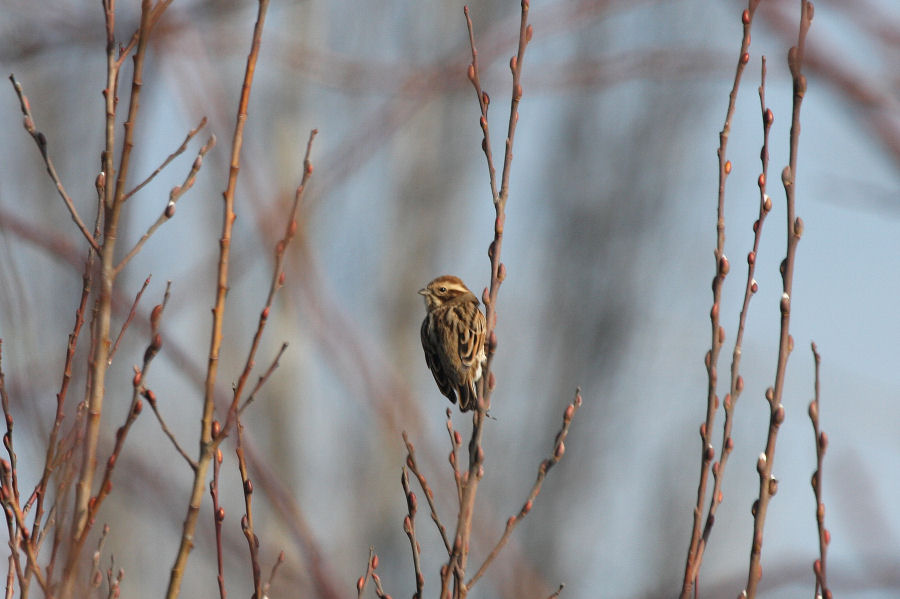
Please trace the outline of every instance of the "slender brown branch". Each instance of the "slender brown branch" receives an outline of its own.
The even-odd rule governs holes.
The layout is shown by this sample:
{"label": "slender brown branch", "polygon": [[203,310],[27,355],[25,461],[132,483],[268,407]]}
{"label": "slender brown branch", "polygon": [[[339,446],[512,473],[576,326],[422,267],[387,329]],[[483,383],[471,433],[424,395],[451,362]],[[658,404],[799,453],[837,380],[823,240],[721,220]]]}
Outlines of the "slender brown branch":
{"label": "slender brown branch", "polygon": [[9,78],[19,99],[21,110],[24,116],[24,127],[34,140],[42,156],[48,173],[55,185],[58,193],[63,200],[74,222],[93,249],[99,253],[100,247],[97,241],[88,229],[78,213],[73,201],[67,192],[49,156],[47,139],[44,134],[37,130],[30,109],[30,104],[20,84],[12,73]]}
{"label": "slender brown branch", "polygon": [[[141,368],[135,367],[135,373],[132,382],[132,396],[129,411],[125,421],[116,432],[114,447],[107,461],[100,487],[97,493],[89,503],[88,520],[93,521],[105,499],[112,490],[112,475],[131,427],[143,409],[143,402],[141,398],[147,395],[144,383],[149,372],[152,361],[158,353],[162,346],[162,338],[159,332],[159,324],[170,296],[171,283],[167,283],[162,303],[155,306],[152,312],[150,339],[145,351]],[[83,544],[90,529],[85,527],[80,536],[75,539],[74,543],[77,547]],[[150,281],[148,277],[145,286]]]}
{"label": "slender brown branch", "polygon": [[548,599],[554,599],[560,596],[561,593],[565,587],[565,583],[561,583],[556,591],[549,596]]}
{"label": "slender brown branch", "polygon": [[769,135],[774,118],[773,112],[766,106],[765,97],[766,57],[762,57],[761,83],[759,90],[763,129],[763,144],[760,156],[763,169],[757,180],[760,200],[757,219],[753,225],[754,237],[752,248],[747,256],[748,270],[745,286],[743,303],[740,313],[737,333],[732,354],[730,388],[723,401],[725,414],[721,447],[721,456],[718,462],[714,462],[711,467],[714,483],[702,536],[698,545],[689,578],[694,582],[698,574],[714,523],[718,507],[723,502],[722,484],[725,468],[734,445],[732,437],[734,410],[744,386],[743,378],[740,374],[740,365],[742,353],[742,344],[750,301],[759,288],[755,278],[755,271],[764,221],[772,207],[772,203],[766,191],[767,187],[769,147]]}
{"label": "slender brown branch", "polygon": [[404,519],[403,525],[404,531],[407,535],[410,543],[413,560],[416,591],[412,598],[417,599],[422,599],[424,586],[424,576],[421,566],[421,560],[418,542],[416,538],[415,525],[415,515],[417,511],[417,499],[415,494],[410,488],[407,467],[402,469],[401,481],[407,503],[408,512]]}
{"label": "slender brown branch", "polygon": [[370,545],[369,556],[365,573],[357,581],[358,598],[361,599],[367,582],[372,576],[378,564],[378,558],[374,551],[374,547]]}
{"label": "slender brown branch", "polygon": [[198,467],[197,463],[184,449],[179,443],[177,439],[166,423],[158,408],[156,394],[150,389],[145,389],[143,395],[148,402],[156,417],[163,433],[169,438],[177,452],[181,455],[193,470],[196,471]]}
{"label": "slender brown branch", "polygon": [[814,359],[814,398],[810,403],[808,412],[813,428],[816,447],[816,468],[811,480],[816,506],[815,516],[818,534],[819,558],[814,561],[813,568],[816,579],[814,597],[824,599],[832,599],[832,593],[827,584],[827,549],[831,539],[830,531],[825,527],[825,505],[823,499],[823,464],[828,442],[828,437],[825,432],[820,430],[819,422],[820,392],[820,381],[819,374],[821,359],[815,343],[811,343],[811,349]]}
{"label": "slender brown branch", "polygon": [[243,414],[244,410],[252,404],[258,392],[271,376],[274,371],[278,368],[281,359],[289,344],[285,342],[281,346],[272,362],[265,372],[258,379],[256,384],[250,391],[246,400],[240,406],[237,411],[237,417]]}
{"label": "slender brown branch", "polygon": [[774,384],[766,390],[766,397],[770,406],[770,421],[765,450],[760,456],[757,465],[760,481],[758,499],[753,503],[754,528],[751,546],[746,593],[748,599],[754,599],[761,575],[760,562],[767,508],[771,498],[777,490],[777,479],[772,475],[778,430],[784,418],[782,399],[788,358],[793,348],[793,339],[790,333],[790,318],[792,298],[792,288],[796,249],[803,230],[803,222],[795,213],[795,188],[800,128],[800,109],[806,90],[806,79],[802,72],[803,59],[806,37],[813,15],[813,5],[807,0],[802,0],[797,45],[791,48],[788,55],[788,61],[793,81],[793,100],[789,164],[782,172],[782,183],[785,189],[787,221],[787,251],[781,267],[783,292],[780,304],[781,317],[778,358]]}
{"label": "slender brown branch", "polygon": [[377,555],[374,551],[374,547],[370,547],[369,558],[365,574],[358,579],[357,583],[358,597],[362,598],[367,581],[371,578],[375,586],[376,595],[381,599],[390,599],[390,596],[385,594],[384,590],[381,583],[380,577],[375,571],[378,565],[379,559]]}
{"label": "slender brown branch", "polygon": [[174,216],[176,204],[182,195],[192,187],[196,179],[197,174],[202,165],[203,157],[216,144],[216,138],[213,134],[204,146],[200,149],[191,169],[182,184],[173,188],[170,192],[168,201],[162,213],[132,248],[115,267],[116,276],[140,250],[157,229]]}
{"label": "slender brown branch", "polygon": [[245,508],[245,513],[241,520],[241,527],[248,544],[254,589],[253,597],[263,598],[261,571],[259,559],[259,540],[254,530],[252,505],[253,485],[249,475],[242,442],[242,434],[243,426],[237,417],[235,423],[237,442],[236,452],[242,484]]}
{"label": "slender brown branch", "polygon": [[490,369],[497,345],[495,308],[501,283],[505,278],[505,267],[500,260],[513,144],[518,117],[517,109],[522,96],[521,73],[525,50],[532,36],[532,27],[528,23],[530,0],[522,0],[517,54],[511,58],[512,90],[503,168],[500,187],[498,192],[490,145],[488,114],[489,97],[481,88],[473,27],[468,7],[464,8],[472,56],[468,71],[469,78],[476,92],[481,113],[480,122],[483,134],[482,146],[487,160],[493,202],[495,209],[494,238],[489,248],[491,267],[491,283],[482,296],[487,324],[487,358],[479,384],[477,408],[473,414],[473,429],[468,448],[469,458],[468,471],[463,475],[460,508],[450,558],[442,569],[440,598],[448,596],[451,576],[455,587],[455,598],[464,599],[468,593],[464,581],[469,548],[473,512],[478,485],[483,473],[484,452],[481,441],[486,414],[490,410],[491,393],[496,383]]}
{"label": "slender brown branch", "polygon": [[478,581],[505,545],[516,526],[531,510],[535,501],[541,490],[544,479],[551,468],[560,461],[565,452],[565,442],[573,416],[582,405],[582,398],[579,388],[576,392],[572,403],[567,406],[564,412],[562,425],[554,440],[554,447],[550,456],[541,462],[538,471],[537,477],[527,498],[519,512],[508,519],[503,533],[495,546],[475,574],[465,585],[468,590]]}
{"label": "slender brown branch", "polygon": [[[14,478],[16,474],[13,470],[11,463],[3,459],[0,463],[0,502],[7,520],[7,526],[9,533],[9,544],[11,552],[14,556],[14,562],[21,589],[23,595],[28,596],[28,579],[30,575],[34,575],[46,597],[52,597],[53,593],[37,560],[37,553],[33,538],[29,536],[24,514],[20,505],[18,496],[14,489],[15,485]],[[26,571],[22,572],[18,556],[19,550],[24,550],[26,557]],[[0,394],[6,395],[2,374],[0,372]],[[11,438],[7,436],[3,439],[7,449],[11,451]],[[8,427],[10,418],[6,411]],[[8,408],[8,400],[3,400],[7,403],[4,407]]]}
{"label": "slender brown branch", "polygon": [[730,269],[729,261],[724,252],[725,240],[725,186],[727,178],[731,171],[731,164],[727,157],[727,146],[739,88],[743,73],[748,61],[753,17],[760,0],[750,0],[742,14],[743,34],[723,128],[719,135],[718,160],[717,241],[714,255],[716,262],[712,287],[713,303],[710,312],[711,334],[711,346],[705,357],[705,365],[707,372],[707,405],[705,421],[700,425],[701,449],[701,463],[696,502],[693,512],[693,528],[687,554],[680,598],[686,599],[690,596],[702,557],[701,539],[704,509],[706,498],[708,479],[715,453],[712,438],[719,401],[716,390],[718,382],[717,366],[720,352],[724,341],[724,329],[720,324],[720,307],[723,283]]}
{"label": "slender brown branch", "polygon": [[[285,256],[285,251],[296,233],[297,225],[296,218],[306,185],[313,171],[313,167],[310,161],[310,154],[317,130],[310,131],[303,164],[303,173],[301,181],[296,190],[292,206],[289,213],[283,237],[276,243],[275,262],[269,290],[264,307],[260,314],[258,325],[253,337],[244,368],[235,386],[232,403],[223,428],[223,434],[227,435],[233,422],[239,411],[240,401],[243,395],[243,391],[255,364],[255,356],[264,331],[276,292],[283,286],[285,278],[283,265]],[[271,369],[277,365],[277,358]],[[265,381],[266,375],[258,385]]]}
{"label": "slender brown branch", "polygon": [[193,539],[201,503],[207,470],[215,448],[212,427],[215,405],[215,387],[218,369],[219,355],[222,343],[225,312],[225,302],[228,285],[229,263],[233,224],[235,219],[234,198],[240,163],[240,157],[250,95],[269,0],[259,0],[257,18],[247,59],[232,142],[230,167],[227,185],[223,195],[223,218],[217,274],[217,282],[206,380],[204,387],[203,412],[201,423],[200,448],[189,505],[183,524],[180,546],[171,571],[166,595],[167,599],[174,599],[178,596],[188,557],[193,545]]}
{"label": "slender brown branch", "polygon": [[[219,498],[219,488],[220,474],[223,457],[221,448],[217,448],[216,454],[213,463],[213,475],[209,485],[213,510],[217,571],[217,581],[220,599],[226,599],[227,593],[225,586],[224,567],[222,526],[226,515],[225,509],[220,505]],[[215,428],[218,423],[213,423]]]}
{"label": "slender brown branch", "polygon": [[263,597],[270,597],[270,588],[280,566],[286,561],[286,557],[284,551],[281,551],[271,569],[269,577],[263,587]]}
{"label": "slender brown branch", "polygon": [[30,544],[32,540],[27,537],[27,529],[23,531],[19,529],[18,523],[13,514],[20,504],[20,497],[18,487],[18,478],[17,457],[13,447],[13,431],[14,423],[5,382],[5,376],[2,366],[2,339],[0,339],[0,403],[6,424],[6,432],[3,437],[3,441],[9,461],[4,460],[0,461],[0,503],[3,507],[6,515],[11,559],[10,577],[14,569],[17,575],[23,594],[27,594],[27,575],[22,571],[20,559],[20,547],[23,543]]}
{"label": "slender brown branch", "polygon": [[207,117],[204,116],[198,125],[193,129],[189,131],[182,144],[163,161],[161,165],[154,170],[145,180],[123,195],[123,201],[126,201],[148,184],[176,158],[185,151],[190,141],[207,123]]}
{"label": "slender brown branch", "polygon": [[[448,554],[449,555],[451,551],[451,546],[446,534],[446,528],[441,521],[437,513],[436,507],[432,490],[428,484],[426,478],[421,472],[415,458],[415,452],[413,444],[409,440],[406,431],[402,431],[402,437],[408,452],[406,463],[408,468],[417,478],[428,503],[431,513],[431,517],[439,532]],[[457,473],[457,481],[459,480],[458,471]],[[451,452],[451,457],[455,454]]]}
{"label": "slender brown branch", "polygon": [[[103,226],[104,230],[101,258],[101,284],[92,334],[93,342],[90,363],[90,391],[88,397],[84,439],[82,444],[81,471],[76,485],[75,512],[72,522],[72,537],[84,538],[86,529],[91,525],[88,517],[97,462],[96,454],[99,440],[110,345],[110,326],[113,291],[116,279],[115,254],[118,226],[133,140],[133,131],[140,105],[143,66],[149,35],[150,0],[143,0],[141,6],[141,20],[134,60],[128,115],[124,125],[124,136],[115,188],[109,184],[113,177],[112,155],[115,149],[116,94],[119,70],[115,58],[114,2],[106,1],[107,41],[107,87],[104,91],[106,103],[106,146],[104,151],[105,197]],[[79,550],[69,551],[64,576],[63,597],[72,595]]]}
{"label": "slender brown branch", "polygon": [[126,329],[133,319],[136,313],[136,309],[144,291],[149,284],[152,275],[146,278],[142,286],[136,295],[129,312],[124,322],[108,356],[107,363],[109,366],[112,362],[115,354]]}

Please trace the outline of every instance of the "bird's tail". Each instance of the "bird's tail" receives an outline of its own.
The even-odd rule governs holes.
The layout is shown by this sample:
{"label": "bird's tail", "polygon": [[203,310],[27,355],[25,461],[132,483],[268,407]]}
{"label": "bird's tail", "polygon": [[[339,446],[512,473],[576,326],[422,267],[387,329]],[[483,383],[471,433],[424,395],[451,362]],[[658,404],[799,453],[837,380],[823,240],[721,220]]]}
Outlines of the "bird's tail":
{"label": "bird's tail", "polygon": [[477,390],[474,380],[466,384],[460,385],[457,390],[459,397],[459,404],[461,412],[466,412],[476,407],[477,403]]}

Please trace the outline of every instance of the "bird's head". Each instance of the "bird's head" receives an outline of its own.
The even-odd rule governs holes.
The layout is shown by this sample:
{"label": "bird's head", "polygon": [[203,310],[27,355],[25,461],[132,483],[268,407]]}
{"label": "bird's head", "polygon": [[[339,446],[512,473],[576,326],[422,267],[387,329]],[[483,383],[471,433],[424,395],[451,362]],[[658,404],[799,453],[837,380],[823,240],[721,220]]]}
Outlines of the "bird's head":
{"label": "bird's head", "polygon": [[459,278],[451,275],[444,275],[433,280],[424,288],[419,290],[418,293],[423,296],[427,310],[430,311],[435,309],[454,299],[467,294],[471,294],[471,292]]}

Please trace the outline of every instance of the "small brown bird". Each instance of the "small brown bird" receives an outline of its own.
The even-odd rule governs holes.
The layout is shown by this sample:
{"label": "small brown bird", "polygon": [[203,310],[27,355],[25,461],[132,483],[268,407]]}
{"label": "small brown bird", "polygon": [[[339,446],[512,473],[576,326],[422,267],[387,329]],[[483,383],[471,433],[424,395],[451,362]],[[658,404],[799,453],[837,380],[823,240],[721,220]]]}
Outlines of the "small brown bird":
{"label": "small brown bird", "polygon": [[458,398],[461,411],[465,412],[475,407],[477,402],[477,394],[475,383],[482,377],[482,366],[486,359],[485,348],[486,320],[480,309],[477,297],[456,276],[444,275],[433,280],[425,287],[417,292],[424,296],[427,313],[421,327],[421,338],[427,364],[431,371],[439,389],[451,402],[456,403]]}

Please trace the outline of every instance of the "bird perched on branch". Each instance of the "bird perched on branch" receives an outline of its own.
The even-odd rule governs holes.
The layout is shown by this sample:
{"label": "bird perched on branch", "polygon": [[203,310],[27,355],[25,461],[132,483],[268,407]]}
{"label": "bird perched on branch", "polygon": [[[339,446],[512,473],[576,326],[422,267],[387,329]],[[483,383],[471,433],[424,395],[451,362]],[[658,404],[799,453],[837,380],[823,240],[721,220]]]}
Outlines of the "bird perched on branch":
{"label": "bird perched on branch", "polygon": [[482,366],[486,359],[485,346],[486,324],[485,317],[479,308],[479,300],[456,276],[445,275],[432,280],[426,287],[418,291],[424,298],[427,314],[421,326],[421,338],[427,364],[432,373],[441,393],[454,403],[458,400],[461,411],[466,412],[477,405],[477,392],[475,384],[482,376]]}

